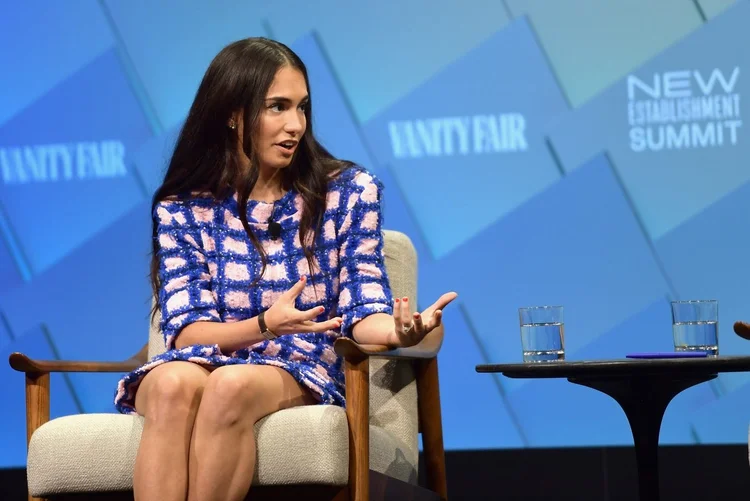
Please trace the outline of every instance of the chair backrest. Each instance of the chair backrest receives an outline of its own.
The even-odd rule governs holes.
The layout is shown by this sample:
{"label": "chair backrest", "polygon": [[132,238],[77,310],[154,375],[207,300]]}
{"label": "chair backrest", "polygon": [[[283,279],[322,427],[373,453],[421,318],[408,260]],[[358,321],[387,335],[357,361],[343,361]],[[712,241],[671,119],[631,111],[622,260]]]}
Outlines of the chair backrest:
{"label": "chair backrest", "polygon": [[[386,430],[394,437],[400,440],[407,449],[413,453],[414,458],[405,458],[410,462],[415,461],[418,454],[418,422],[416,381],[412,363],[408,361],[396,361],[376,358],[370,361],[370,424]],[[412,309],[417,305],[417,258],[416,251],[411,241],[405,234],[390,230],[383,230],[385,264],[394,297],[409,297]],[[163,337],[159,328],[160,316],[157,312],[150,326],[148,356],[150,358],[165,351]]]}

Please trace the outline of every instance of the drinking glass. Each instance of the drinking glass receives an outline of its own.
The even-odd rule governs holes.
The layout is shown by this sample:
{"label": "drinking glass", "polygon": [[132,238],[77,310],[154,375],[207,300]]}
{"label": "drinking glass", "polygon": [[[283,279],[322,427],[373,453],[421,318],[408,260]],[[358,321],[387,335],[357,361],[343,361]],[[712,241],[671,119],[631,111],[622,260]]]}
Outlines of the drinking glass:
{"label": "drinking glass", "polygon": [[564,345],[563,306],[535,306],[519,308],[519,314],[523,355],[524,362],[547,362],[565,360]]}

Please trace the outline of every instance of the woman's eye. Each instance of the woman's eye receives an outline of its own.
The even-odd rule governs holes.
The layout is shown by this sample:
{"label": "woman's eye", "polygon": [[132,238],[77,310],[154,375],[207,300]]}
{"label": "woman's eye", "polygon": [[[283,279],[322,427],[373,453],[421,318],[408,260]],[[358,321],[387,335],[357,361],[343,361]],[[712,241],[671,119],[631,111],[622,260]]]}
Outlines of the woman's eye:
{"label": "woman's eye", "polygon": [[306,112],[308,105],[308,103],[304,103],[299,106],[299,109]]}
{"label": "woman's eye", "polygon": [[275,103],[268,107],[273,111],[282,111],[283,109],[281,104],[279,103]]}

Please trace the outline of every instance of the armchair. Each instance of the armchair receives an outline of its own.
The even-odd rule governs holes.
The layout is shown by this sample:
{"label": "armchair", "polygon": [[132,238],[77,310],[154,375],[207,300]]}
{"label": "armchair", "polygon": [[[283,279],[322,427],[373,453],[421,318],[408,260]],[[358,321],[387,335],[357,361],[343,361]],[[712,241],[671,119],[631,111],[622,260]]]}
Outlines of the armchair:
{"label": "armchair", "polygon": [[[443,327],[433,331],[415,347],[392,349],[384,346],[361,345],[345,337],[335,342],[335,352],[344,359],[347,409],[328,405],[303,406],[279,411],[259,421],[255,428],[258,458],[249,498],[254,499],[313,499],[365,501],[369,499],[447,499],[447,494],[438,379],[437,355],[443,340]],[[27,474],[30,500],[56,499],[132,499],[132,474],[143,425],[142,417],[116,414],[81,414],[49,420],[50,372],[129,372],[165,349],[156,317],[150,328],[149,341],[137,354],[122,362],[40,361],[15,352],[9,358],[14,369],[25,373],[28,453]],[[402,233],[385,230],[385,263],[395,295],[413,298],[416,305],[416,252],[410,240]],[[428,490],[417,486],[418,432],[422,436]]]}

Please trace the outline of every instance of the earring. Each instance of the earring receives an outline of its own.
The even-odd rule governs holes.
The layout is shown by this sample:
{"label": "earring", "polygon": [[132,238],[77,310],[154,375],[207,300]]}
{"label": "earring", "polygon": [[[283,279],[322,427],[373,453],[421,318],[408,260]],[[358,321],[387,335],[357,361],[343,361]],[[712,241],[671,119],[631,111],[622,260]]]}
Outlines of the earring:
{"label": "earring", "polygon": [[229,128],[233,130],[236,129],[236,124],[232,119],[229,124]]}

